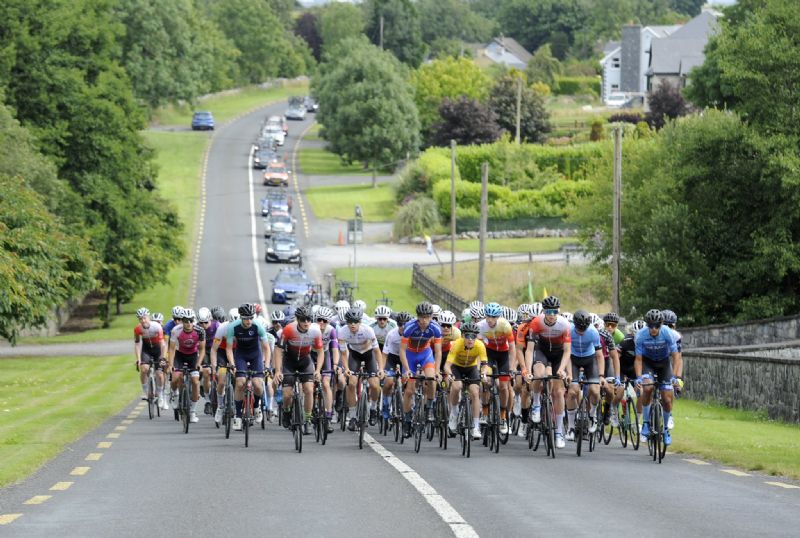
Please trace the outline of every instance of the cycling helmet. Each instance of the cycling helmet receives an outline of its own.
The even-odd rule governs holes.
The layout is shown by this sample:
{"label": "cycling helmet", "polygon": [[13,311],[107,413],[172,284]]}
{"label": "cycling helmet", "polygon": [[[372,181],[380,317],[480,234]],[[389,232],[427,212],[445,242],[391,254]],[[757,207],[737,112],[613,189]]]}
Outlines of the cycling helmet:
{"label": "cycling helmet", "polygon": [[278,310],[273,310],[270,317],[271,321],[275,322],[279,322],[284,321],[285,317],[284,313],[282,311]]}
{"label": "cycling helmet", "polygon": [[651,309],[645,314],[644,319],[647,325],[661,323],[664,321],[664,317],[661,311],[656,309]]}
{"label": "cycling helmet", "polygon": [[137,318],[141,318],[150,315],[150,311],[145,307],[140,307],[142,308],[137,309],[136,314]]}
{"label": "cycling helmet", "polygon": [[576,311],[573,315],[573,321],[576,329],[583,331],[589,328],[592,322],[591,315],[584,310],[581,309]]}
{"label": "cycling helmet", "polygon": [[416,307],[416,314],[420,316],[433,315],[433,306],[428,302],[421,302]]}
{"label": "cycling helmet", "polygon": [[632,333],[636,333],[647,326],[644,320],[640,319],[638,319],[631,323],[630,326]]}
{"label": "cycling helmet", "polygon": [[456,316],[454,313],[448,310],[443,310],[439,315],[439,323],[442,324],[453,325],[457,322]]}
{"label": "cycling helmet", "polygon": [[617,313],[613,312],[608,312],[610,313],[606,313],[603,317],[603,321],[606,323],[613,323],[618,324],[619,322],[619,317]]}
{"label": "cycling helmet", "polygon": [[193,320],[191,321],[195,321],[196,315],[193,309],[189,308],[185,309],[184,308],[184,313],[183,318],[187,318]]}
{"label": "cycling helmet", "polygon": [[344,314],[345,322],[350,323],[358,323],[362,321],[363,313],[362,309],[353,306]]}
{"label": "cycling helmet", "polygon": [[317,317],[318,312],[320,308],[320,305],[315,304],[311,306],[311,312],[314,319],[318,318]]}
{"label": "cycling helmet", "polygon": [[179,319],[183,317],[182,315],[183,311],[183,307],[179,305],[175,305],[172,309],[172,318],[175,319]]}
{"label": "cycling helmet", "polygon": [[677,315],[673,311],[666,309],[668,310],[662,310],[663,322],[668,325],[673,325],[677,323],[678,319]]}
{"label": "cycling helmet", "polygon": [[599,330],[604,327],[604,325],[603,321],[597,314],[593,313],[589,313],[590,321],[592,326]]}
{"label": "cycling helmet", "polygon": [[358,299],[360,300],[355,300],[352,306],[361,310],[364,311],[367,309],[367,305],[365,301]]}
{"label": "cycling helmet", "polygon": [[474,301],[470,306],[469,310],[470,316],[472,321],[478,320],[482,320],[485,316],[485,311],[481,302],[478,306]]}
{"label": "cycling helmet", "polygon": [[409,322],[413,319],[412,318],[411,314],[405,311],[401,311],[397,313],[395,318],[399,326]]}
{"label": "cycling helmet", "polygon": [[432,318],[437,321],[439,321],[439,317],[442,311],[441,307],[437,304],[433,304],[431,305],[432,309]]}
{"label": "cycling helmet", "polygon": [[198,322],[210,322],[212,318],[211,310],[206,307],[203,307],[199,309],[197,316],[198,316]]}
{"label": "cycling helmet", "polygon": [[308,306],[300,306],[294,311],[294,316],[297,321],[313,321],[313,314],[311,310]]}
{"label": "cycling helmet", "polygon": [[541,305],[543,309],[556,309],[560,308],[560,301],[558,297],[551,295],[542,300]]}
{"label": "cycling helmet", "polygon": [[572,323],[573,321],[573,314],[569,312],[561,312],[560,315],[565,318],[568,322]]}
{"label": "cycling helmet", "polygon": [[538,302],[536,302],[531,305],[531,308],[533,317],[536,317],[542,314],[544,308],[542,303]]}
{"label": "cycling helmet", "polygon": [[235,321],[239,319],[239,313],[237,308],[231,308],[228,313],[229,322],[230,321]]}
{"label": "cycling helmet", "polygon": [[164,319],[164,317],[162,313],[155,313],[151,315],[151,320],[158,323],[162,323]]}
{"label": "cycling helmet", "polygon": [[523,303],[518,306],[517,313],[518,319],[523,322],[529,321],[532,316],[529,311],[533,306],[527,303]]}
{"label": "cycling helmet", "polygon": [[221,306],[216,306],[210,310],[213,318],[219,322],[223,322],[225,320],[225,316],[226,316],[224,308]]}
{"label": "cycling helmet", "polygon": [[334,305],[337,310],[343,308],[349,309],[350,307],[350,303],[346,300],[339,300]]}
{"label": "cycling helmet", "polygon": [[332,309],[328,307],[322,306],[318,310],[316,314],[316,318],[325,320],[329,322],[333,319],[336,315]]}
{"label": "cycling helmet", "polygon": [[461,314],[461,318],[463,322],[467,323],[471,321],[472,319],[469,308],[464,308]]}
{"label": "cycling helmet", "polygon": [[497,303],[493,302],[487,304],[484,309],[486,317],[498,317],[502,316],[502,307]]}
{"label": "cycling helmet", "polygon": [[474,307],[478,307],[482,308],[484,307],[484,303],[480,301],[476,300],[474,301],[472,301],[469,305],[470,308]]}
{"label": "cycling helmet", "polygon": [[474,335],[478,335],[480,331],[478,325],[475,323],[470,322],[463,325],[460,330],[463,336],[465,336],[469,334]]}
{"label": "cycling helmet", "polygon": [[388,318],[391,316],[392,312],[391,308],[385,305],[380,305],[375,308],[374,314],[376,318],[381,317]]}
{"label": "cycling helmet", "polygon": [[503,306],[503,317],[511,323],[517,323],[517,311],[507,306]]}
{"label": "cycling helmet", "polygon": [[249,318],[251,319],[255,317],[255,306],[251,303],[242,303],[238,308],[238,312],[241,318]]}

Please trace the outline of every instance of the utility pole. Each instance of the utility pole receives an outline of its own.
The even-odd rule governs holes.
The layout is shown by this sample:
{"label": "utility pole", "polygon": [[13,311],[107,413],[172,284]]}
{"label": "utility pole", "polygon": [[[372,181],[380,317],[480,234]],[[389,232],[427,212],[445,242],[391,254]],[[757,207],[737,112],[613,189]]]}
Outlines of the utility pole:
{"label": "utility pole", "polygon": [[614,191],[613,202],[613,242],[612,265],[612,311],[619,313],[620,305],[620,282],[621,226],[621,200],[622,178],[622,128],[620,124],[616,124],[613,130],[614,134],[614,149],[613,184]]}
{"label": "utility pole", "polygon": [[451,213],[450,217],[451,231],[451,278],[455,278],[455,246],[456,224],[456,189],[455,185],[456,159],[456,141],[452,139],[450,144],[451,148]]}
{"label": "utility pole", "polygon": [[358,232],[360,228],[359,224],[362,218],[362,210],[360,205],[356,204],[355,207],[355,217],[354,221],[353,242],[353,257],[354,279],[353,287],[357,290],[358,289],[357,268],[357,254]]}
{"label": "utility pole", "polygon": [[517,81],[517,89],[516,112],[516,132],[515,141],[518,146],[521,142],[521,105],[522,83],[522,78],[518,76]]}
{"label": "utility pole", "polygon": [[384,47],[383,45],[384,25],[384,18],[383,14],[380,15],[379,24],[379,46],[382,51]]}
{"label": "utility pole", "polygon": [[485,265],[486,243],[488,212],[488,163],[484,162],[481,166],[481,188],[480,211],[479,253],[479,273],[477,295],[478,301],[484,301],[485,273]]}

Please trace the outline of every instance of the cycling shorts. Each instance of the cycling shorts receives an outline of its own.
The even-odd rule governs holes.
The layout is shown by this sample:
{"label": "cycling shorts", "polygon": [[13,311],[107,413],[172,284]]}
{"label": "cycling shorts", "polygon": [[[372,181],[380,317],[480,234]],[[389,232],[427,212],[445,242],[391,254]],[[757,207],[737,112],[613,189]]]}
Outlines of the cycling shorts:
{"label": "cycling shorts", "polygon": [[435,369],[435,359],[432,351],[429,347],[420,351],[415,351],[407,350],[406,355],[408,362],[409,368],[412,373],[416,373],[417,369],[426,370],[430,369],[431,370]]}
{"label": "cycling shorts", "polygon": [[534,364],[541,363],[545,365],[545,367],[551,367],[553,372],[557,372],[560,367],[563,354],[563,350],[547,351],[538,348],[534,348]]}
{"label": "cycling shorts", "polygon": [[263,377],[264,371],[264,367],[263,358],[260,350],[254,352],[242,353],[235,350],[234,353],[234,358],[236,369],[236,377],[238,378],[247,377],[247,371],[250,370],[254,372],[253,376],[259,376]]}
{"label": "cycling shorts", "polygon": [[387,377],[394,377],[395,375],[396,367],[400,366],[402,374],[406,372],[402,368],[402,366],[399,355],[391,353],[387,354],[387,359],[385,369]]}
{"label": "cycling shorts", "polygon": [[348,367],[353,373],[360,371],[362,361],[364,364],[365,371],[370,374],[377,374],[378,370],[378,364],[374,357],[373,353],[371,349],[365,353],[360,353],[349,348],[348,357]]}
{"label": "cycling shorts", "polygon": [[161,348],[154,348],[142,347],[140,358],[141,364],[150,364],[155,363],[157,366],[160,361],[161,357]]}
{"label": "cycling shorts", "polygon": [[465,380],[476,384],[480,378],[480,374],[478,366],[462,367],[451,363],[451,369],[454,379],[458,381]]}
{"label": "cycling shorts", "polygon": [[324,354],[324,358],[322,370],[324,372],[329,372],[327,373],[322,373],[323,377],[331,377],[332,365],[332,357],[330,351],[326,351]]}
{"label": "cycling shorts", "polygon": [[225,349],[217,348],[217,364],[218,368],[224,368],[228,366],[227,354]]}
{"label": "cycling shorts", "polygon": [[597,366],[597,358],[593,355],[589,357],[577,357],[573,355],[571,357],[572,379],[572,384],[578,384],[578,381],[580,373],[580,368],[583,368],[585,380],[591,382],[599,382],[599,374]]}
{"label": "cycling shorts", "polygon": [[641,378],[651,380],[657,375],[659,382],[659,386],[661,390],[672,390],[671,380],[672,376],[671,362],[669,359],[658,361],[651,360],[646,357],[643,357],[643,374]]}
{"label": "cycling shorts", "polygon": [[175,355],[174,359],[173,368],[175,370],[181,370],[184,368],[189,368],[190,372],[198,372],[196,365],[198,358],[198,353],[190,354],[185,354],[179,351],[175,351]]}
{"label": "cycling shorts", "polygon": [[283,372],[283,379],[282,386],[287,387],[293,386],[295,381],[295,372],[299,372],[300,383],[312,382],[315,369],[314,362],[310,355],[299,357],[292,357],[285,354],[282,368]]}
{"label": "cycling shorts", "polygon": [[[486,350],[487,353],[488,363],[494,373],[500,374],[509,372],[509,351],[499,351],[488,348]],[[509,381],[511,376],[504,375],[499,378],[502,381]]]}

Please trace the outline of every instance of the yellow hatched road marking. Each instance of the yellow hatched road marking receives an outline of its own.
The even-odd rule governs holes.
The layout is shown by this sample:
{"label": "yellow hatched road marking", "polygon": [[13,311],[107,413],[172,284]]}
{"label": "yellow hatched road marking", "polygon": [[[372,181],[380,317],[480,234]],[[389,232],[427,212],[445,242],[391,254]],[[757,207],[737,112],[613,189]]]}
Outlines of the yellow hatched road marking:
{"label": "yellow hatched road marking", "polygon": [[74,476],[82,476],[86,474],[90,469],[90,467],[75,467],[71,472],[70,474]]}
{"label": "yellow hatched road marking", "polygon": [[765,484],[771,485],[779,487],[786,489],[800,489],[800,486],[795,485],[782,482],[770,481],[766,481]]}
{"label": "yellow hatched road marking", "polygon": [[119,431],[123,431],[127,429],[127,426],[123,425],[122,425],[115,427],[115,430]]}
{"label": "yellow hatched road marking", "polygon": [[111,442],[100,442],[97,444],[97,448],[100,449],[104,449],[111,448],[111,447],[113,443]]}
{"label": "yellow hatched road marking", "polygon": [[129,425],[133,423],[133,420],[128,419],[120,421],[122,422],[120,423],[124,425]]}
{"label": "yellow hatched road marking", "polygon": [[63,491],[69,489],[74,483],[75,482],[64,481],[62,482],[58,482],[49,489],[52,491]]}
{"label": "yellow hatched road marking", "polygon": [[684,461],[696,465],[710,465],[709,463],[702,460],[694,459],[684,459]]}
{"label": "yellow hatched road marking", "polygon": [[102,458],[103,454],[104,453],[89,453],[85,459],[87,461],[98,461]]}
{"label": "yellow hatched road marking", "polygon": [[734,476],[741,477],[747,477],[752,476],[749,474],[738,470],[732,469],[721,469],[722,472],[730,474]]}
{"label": "yellow hatched road marking", "polygon": [[137,412],[129,414],[126,418],[129,419],[133,419],[137,418],[140,414]]}
{"label": "yellow hatched road marking", "polygon": [[110,433],[105,437],[113,439],[117,439],[120,437],[120,433]]}
{"label": "yellow hatched road marking", "polygon": [[29,505],[36,505],[41,504],[46,501],[52,497],[51,495],[38,495],[29,499],[22,504]]}
{"label": "yellow hatched road marking", "polygon": [[0,525],[4,525],[8,524],[12,522],[23,515],[24,514],[18,513],[14,513],[10,514],[6,514],[0,515]]}

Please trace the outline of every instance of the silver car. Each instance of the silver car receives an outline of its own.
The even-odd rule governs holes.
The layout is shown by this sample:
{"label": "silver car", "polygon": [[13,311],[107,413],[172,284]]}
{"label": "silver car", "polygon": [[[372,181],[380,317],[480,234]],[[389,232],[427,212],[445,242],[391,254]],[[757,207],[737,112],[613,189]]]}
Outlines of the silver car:
{"label": "silver car", "polygon": [[263,219],[264,225],[264,236],[268,238],[274,233],[289,234],[294,234],[294,219],[287,214],[276,211],[271,215]]}

